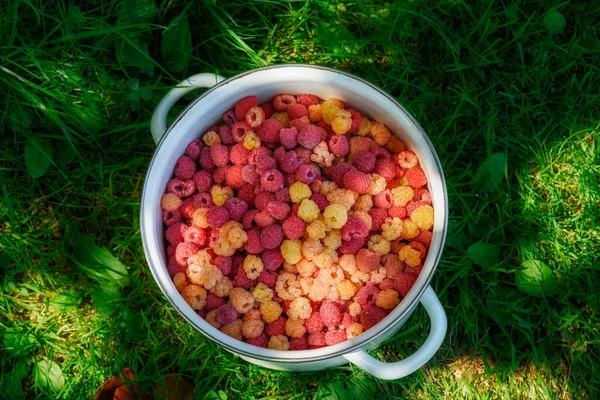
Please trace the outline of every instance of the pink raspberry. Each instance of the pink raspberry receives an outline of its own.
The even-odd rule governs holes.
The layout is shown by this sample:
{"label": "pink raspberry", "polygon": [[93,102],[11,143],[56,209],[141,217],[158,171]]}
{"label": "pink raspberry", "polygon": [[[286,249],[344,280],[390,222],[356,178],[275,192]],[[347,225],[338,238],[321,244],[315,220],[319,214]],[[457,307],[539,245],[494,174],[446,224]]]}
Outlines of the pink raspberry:
{"label": "pink raspberry", "polygon": [[194,174],[193,179],[199,192],[203,192],[207,191],[212,187],[213,183],[212,175],[209,173],[205,171],[199,171]]}
{"label": "pink raspberry", "polygon": [[273,152],[273,157],[279,164],[281,161],[283,156],[285,155],[286,151],[284,147],[282,146],[278,146]]}
{"label": "pink raspberry", "polygon": [[363,152],[369,152],[373,146],[374,142],[371,138],[358,136],[352,136],[349,140],[350,152],[353,156]]}
{"label": "pink raspberry", "polygon": [[267,157],[272,157],[272,151],[267,148],[268,147],[262,146],[260,147],[252,150],[249,155],[248,162],[251,164],[256,164],[258,163],[260,158]]}
{"label": "pink raspberry", "polygon": [[195,184],[194,180],[190,179],[184,180],[178,178],[174,178],[168,182],[167,187],[167,192],[173,193],[180,198],[191,196],[195,192],[196,188],[196,184]]}
{"label": "pink raspberry", "polygon": [[378,207],[386,210],[392,207],[393,203],[393,197],[391,191],[388,189],[386,189],[374,196],[373,197],[373,206]]}
{"label": "pink raspberry", "polygon": [[222,298],[211,293],[207,294],[206,304],[204,308],[208,311],[211,311],[217,309],[222,306],[226,304],[225,300]]}
{"label": "pink raspberry", "polygon": [[397,217],[401,219],[402,219],[406,218],[407,214],[407,208],[405,207],[401,207],[393,206],[388,209],[388,216],[391,218]]}
{"label": "pink raspberry", "polygon": [[183,234],[184,242],[188,242],[193,244],[201,248],[205,245],[207,238],[206,232],[202,229],[198,227],[194,226],[189,226]]}
{"label": "pink raspberry", "polygon": [[328,301],[324,301],[320,308],[319,313],[322,321],[325,326],[330,327],[336,326],[341,320],[341,314],[340,310],[337,305],[332,302]]}
{"label": "pink raspberry", "polygon": [[228,110],[222,114],[222,119],[228,126],[232,126],[234,123],[238,122],[238,119],[235,113],[234,109],[230,109]]}
{"label": "pink raspberry", "polygon": [[247,202],[250,208],[254,206],[254,194],[256,187],[255,185],[251,184],[247,184],[238,190],[237,197]]}
{"label": "pink raspberry", "polygon": [[284,127],[281,123],[275,120],[271,119],[266,119],[261,125],[261,126],[257,128],[256,132],[262,142],[271,142],[273,143],[278,141],[280,131]]}
{"label": "pink raspberry", "polygon": [[238,143],[242,142],[247,132],[252,131],[252,128],[244,121],[241,121],[234,123],[231,129],[232,139],[233,137],[234,142]]}
{"label": "pink raspberry", "polygon": [[413,239],[415,241],[420,243],[424,245],[426,249],[430,249],[429,248],[431,244],[432,236],[432,232],[428,231],[422,231],[418,236]]}
{"label": "pink raspberry", "polygon": [[368,283],[368,284],[362,287],[357,293],[354,299],[363,307],[374,303],[377,295],[380,291],[376,285]]}
{"label": "pink raspberry", "polygon": [[337,344],[347,340],[347,336],[345,330],[341,329],[337,330],[329,330],[329,331],[325,333],[325,342],[327,346],[329,346]]}
{"label": "pink raspberry", "polygon": [[276,219],[281,221],[286,219],[290,212],[290,207],[287,203],[276,201],[272,201],[267,204],[266,209],[272,217]]}
{"label": "pink raspberry", "polygon": [[387,315],[385,311],[373,305],[366,305],[362,310],[360,316],[360,320],[363,325],[365,330],[367,330],[371,328],[384,319]]}
{"label": "pink raspberry", "polygon": [[312,152],[312,150],[307,149],[300,146],[298,146],[293,150],[296,154],[297,155],[297,159],[306,164],[310,164],[312,162],[311,158]]}
{"label": "pink raspberry", "polygon": [[236,275],[232,282],[234,288],[235,287],[240,287],[245,289],[249,289],[253,288],[256,284],[257,280],[250,279],[247,275],[243,268],[238,268],[237,274]]}
{"label": "pink raspberry", "polygon": [[247,164],[249,155],[250,152],[241,143],[237,143],[231,147],[230,156],[230,161],[235,165],[243,165]]}
{"label": "pink raspberry", "polygon": [[263,110],[265,114],[265,118],[267,119],[271,117],[275,112],[275,109],[272,102],[267,102],[260,105],[260,106]]}
{"label": "pink raspberry", "polygon": [[202,169],[206,171],[211,169],[215,167],[215,166],[212,160],[210,149],[210,147],[206,146],[204,147],[203,147],[200,153],[199,159],[199,163]]}
{"label": "pink raspberry", "polygon": [[264,190],[271,192],[276,192],[281,189],[282,189],[284,184],[283,175],[281,172],[275,169],[271,169],[263,173],[260,178],[261,186]]}
{"label": "pink raspberry", "polygon": [[345,111],[350,112],[352,121],[351,127],[347,133],[351,134],[352,133],[356,132],[357,129],[360,124],[362,118],[360,113],[354,109],[348,108]]}
{"label": "pink raspberry", "polygon": [[247,232],[248,240],[246,246],[246,251],[251,254],[260,254],[264,249],[260,239],[260,233],[258,229],[252,229]]}
{"label": "pink raspberry", "polygon": [[274,272],[270,272],[266,270],[263,270],[260,274],[258,278],[258,282],[262,283],[268,287],[271,288],[275,287],[278,277],[278,273]]}
{"label": "pink raspberry", "polygon": [[380,159],[376,161],[374,171],[375,173],[385,178],[387,182],[392,181],[395,177],[396,171],[396,167],[391,159]]}
{"label": "pink raspberry", "polygon": [[259,212],[258,210],[252,209],[245,213],[245,214],[242,219],[242,223],[244,227],[244,229],[248,231],[248,230],[253,229],[258,227],[258,226],[255,221],[255,217]]}
{"label": "pink raspberry", "polygon": [[340,187],[344,186],[343,180],[345,175],[349,172],[356,169],[350,164],[346,163],[341,163],[332,167],[329,171],[329,177]]}
{"label": "pink raspberry", "polygon": [[317,175],[317,171],[315,167],[311,165],[303,164],[296,170],[295,175],[296,180],[309,185],[314,181]]}
{"label": "pink raspberry", "polygon": [[389,278],[387,278],[383,280],[379,286],[381,290],[386,290],[391,289],[395,291],[396,289],[396,284],[394,280]]}
{"label": "pink raspberry", "polygon": [[406,208],[406,212],[408,216],[410,216],[414,210],[415,210],[421,206],[426,205],[426,203],[422,201],[411,201],[407,203]]}
{"label": "pink raspberry", "polygon": [[242,179],[247,183],[254,185],[258,184],[260,181],[260,176],[256,171],[255,165],[249,164],[247,164],[242,167]]}
{"label": "pink raspberry", "polygon": [[248,110],[253,107],[258,106],[258,98],[255,96],[248,96],[238,100],[235,106],[235,115],[238,120],[243,120]]}
{"label": "pink raspberry", "polygon": [[231,127],[230,127],[226,125],[218,128],[218,134],[221,139],[222,144],[226,145],[230,145],[234,143],[234,142],[231,131]]}
{"label": "pink raspberry", "polygon": [[238,313],[232,305],[228,304],[224,304],[217,309],[215,316],[216,321],[224,325],[234,322],[238,318]]}
{"label": "pink raspberry", "polygon": [[280,249],[276,248],[277,249],[270,249],[264,250],[261,256],[262,262],[263,260],[264,270],[270,272],[274,272],[278,270],[281,266],[283,262],[283,257],[281,253]]}
{"label": "pink raspberry", "polygon": [[200,153],[201,150],[204,145],[202,141],[203,140],[197,139],[189,144],[186,149],[185,153],[188,157],[194,161],[197,161],[199,157]]}
{"label": "pink raspberry", "polygon": [[253,345],[258,347],[267,348],[268,342],[269,340],[267,335],[263,332],[258,337],[251,339],[247,339],[246,342],[248,344]]}
{"label": "pink raspberry", "polygon": [[327,133],[321,128],[317,126],[313,125],[308,125],[299,132],[297,140],[298,140],[298,144],[307,149],[312,150],[323,140]]}
{"label": "pink raspberry", "polygon": [[226,181],[226,178],[227,166],[221,166],[216,169],[213,173],[213,179],[216,184],[220,185],[224,185]]}
{"label": "pink raspberry", "polygon": [[301,104],[292,104],[287,108],[288,117],[290,121],[304,116],[308,116],[308,111],[306,106]]}
{"label": "pink raspberry", "polygon": [[283,231],[286,237],[293,240],[298,239],[303,235],[306,227],[305,222],[299,217],[295,215],[292,215],[285,220],[282,225]]}
{"label": "pink raspberry", "polygon": [[348,154],[349,150],[349,145],[346,136],[342,135],[333,135],[328,141],[328,146],[330,150],[335,156],[342,157]]}
{"label": "pink raspberry", "polygon": [[227,165],[229,162],[229,151],[227,146],[221,144],[217,144],[210,147],[211,158],[214,164],[218,167]]}
{"label": "pink raspberry", "polygon": [[297,144],[298,130],[294,127],[289,128],[281,129],[279,135],[280,143],[285,149],[290,150],[294,148]]}
{"label": "pink raspberry", "polygon": [[310,334],[322,331],[324,327],[324,325],[321,319],[320,313],[316,311],[315,310],[307,320],[306,318],[305,325],[306,329],[309,334]]}
{"label": "pink raspberry", "polygon": [[319,104],[319,99],[315,95],[309,94],[300,94],[296,96],[297,100],[297,102],[307,107],[311,105],[315,105]]}
{"label": "pink raspberry", "polygon": [[235,221],[241,222],[243,217],[247,212],[249,207],[247,202],[237,197],[230,197],[225,201],[224,206],[227,210],[231,219]]}
{"label": "pink raspberry", "polygon": [[182,272],[180,273],[185,273],[187,269],[187,265],[180,265],[177,261],[174,256],[168,258],[167,266],[168,272],[171,277],[174,277],[177,273]]}
{"label": "pink raspberry", "polygon": [[410,169],[405,172],[405,177],[409,185],[413,188],[418,188],[423,186],[427,183],[427,179],[423,171],[419,168],[415,167]]}
{"label": "pink raspberry", "polygon": [[327,200],[325,196],[319,193],[314,193],[308,198],[313,201],[314,201],[319,208],[322,213],[329,204],[330,204],[328,200]]}
{"label": "pink raspberry", "polygon": [[275,200],[275,197],[273,193],[269,192],[261,192],[256,195],[254,202],[255,206],[255,208],[260,211],[263,211],[267,209],[267,205]]}
{"label": "pink raspberry", "polygon": [[369,210],[368,214],[371,216],[372,220],[372,227],[371,231],[376,231],[380,230],[388,215],[386,209],[376,207]]}
{"label": "pink raspberry", "polygon": [[213,263],[221,272],[223,275],[230,276],[232,272],[232,258],[230,257],[222,256],[218,256],[214,258]]}
{"label": "pink raspberry", "polygon": [[188,156],[184,155],[179,158],[175,164],[174,173],[177,178],[185,180],[191,179],[196,171],[196,163]]}
{"label": "pink raspberry", "polygon": [[241,266],[242,266],[245,259],[245,255],[239,253],[235,253],[231,258],[232,262],[232,266],[231,277],[235,278],[237,275]]}
{"label": "pink raspberry", "polygon": [[375,155],[370,152],[362,152],[355,155],[353,161],[353,165],[360,171],[366,173],[371,173],[375,167],[376,159]]}
{"label": "pink raspberry", "polygon": [[283,240],[283,231],[280,225],[275,224],[264,228],[261,231],[260,237],[261,243],[265,249],[274,249],[279,247]]}
{"label": "pink raspberry", "polygon": [[305,337],[302,337],[298,338],[291,338],[290,341],[290,350],[308,350],[308,345],[307,338]]}
{"label": "pink raspberry", "polygon": [[227,168],[225,175],[225,181],[227,185],[233,189],[238,189],[247,183],[243,179],[243,165],[234,165]]}
{"label": "pink raspberry", "polygon": [[169,226],[177,222],[181,222],[181,213],[177,210],[171,211],[167,211],[163,210],[162,213],[162,220],[164,225]]}
{"label": "pink raspberry", "polygon": [[265,117],[265,111],[260,107],[257,106],[250,108],[247,112],[245,116],[245,120],[248,125],[253,128],[256,128],[260,126],[266,118]]}
{"label": "pink raspberry", "polygon": [[168,227],[165,232],[165,236],[168,242],[173,244],[177,244],[184,241],[183,234],[188,227],[185,223],[181,222],[177,222]]}
{"label": "pink raspberry", "polygon": [[343,313],[342,316],[341,320],[339,324],[340,329],[344,329],[344,330],[354,323],[355,322],[352,316],[348,313]]}
{"label": "pink raspberry", "polygon": [[273,218],[267,210],[259,212],[255,215],[254,219],[258,227],[263,228],[273,225],[276,222],[274,218]]}
{"label": "pink raspberry", "polygon": [[269,155],[258,155],[256,158],[256,172],[260,175],[269,170],[278,168],[277,167],[277,162],[274,157],[273,157]]}
{"label": "pink raspberry", "polygon": [[284,177],[284,187],[289,187],[294,183],[296,182],[296,179],[294,174],[285,174]]}
{"label": "pink raspberry", "polygon": [[367,237],[362,237],[364,238],[357,238],[347,241],[343,240],[341,245],[340,250],[343,254],[355,254],[359,251],[358,250],[362,248],[366,245],[367,241]]}
{"label": "pink raspberry", "polygon": [[286,111],[291,104],[296,104],[296,99],[293,95],[287,94],[276,95],[273,101],[273,103],[275,110],[280,111]]}
{"label": "pink raspberry", "polygon": [[376,160],[385,159],[390,159],[390,161],[392,157],[389,151],[384,148],[379,147],[375,147],[370,150],[370,151],[376,158]]}
{"label": "pink raspberry", "polygon": [[212,197],[209,193],[205,192],[201,193],[199,193],[195,195],[194,194],[193,201],[194,206],[196,209],[201,208],[207,208],[213,205]]}
{"label": "pink raspberry", "polygon": [[177,246],[174,244],[170,244],[167,248],[167,253],[169,257],[173,257],[175,255],[176,249]]}
{"label": "pink raspberry", "polygon": [[367,237],[369,231],[367,226],[365,222],[359,217],[355,215],[349,215],[346,222],[341,230],[342,238],[344,241],[348,241],[352,239],[361,238]]}
{"label": "pink raspberry", "polygon": [[293,127],[300,131],[307,126],[310,125],[310,121],[308,117],[309,116],[303,116],[303,117],[295,119],[289,121],[290,127]]}
{"label": "pink raspberry", "polygon": [[431,195],[427,189],[423,188],[415,188],[414,190],[413,188],[414,195],[412,200],[415,201],[422,201],[429,205],[430,205],[432,201],[431,199]]}
{"label": "pink raspberry", "polygon": [[212,228],[219,228],[226,223],[229,219],[229,214],[226,208],[218,205],[214,205],[209,208],[206,217],[207,224]]}
{"label": "pink raspberry", "polygon": [[178,210],[183,219],[190,220],[191,220],[193,214],[196,209],[194,205],[194,201],[193,198],[188,198],[184,200],[183,200],[182,204],[179,208]]}
{"label": "pink raspberry", "polygon": [[285,335],[285,327],[286,319],[282,316],[281,315],[278,319],[272,322],[265,325],[265,333],[269,336]]}
{"label": "pink raspberry", "polygon": [[348,171],[343,178],[344,187],[360,194],[365,194],[369,191],[371,184],[370,179],[368,175],[362,172],[358,171]]}
{"label": "pink raspberry", "polygon": [[192,243],[188,242],[182,242],[177,245],[175,256],[176,261],[181,265],[187,265],[187,259],[192,255],[199,251],[198,247]]}
{"label": "pink raspberry", "polygon": [[315,332],[317,333],[310,334],[308,337],[307,341],[309,349],[315,349],[324,347],[327,345],[325,341],[325,334],[321,332]]}
{"label": "pink raspberry", "polygon": [[322,178],[319,174],[319,176],[317,176],[315,180],[310,184],[310,188],[313,193],[317,193],[319,192],[322,185]]}
{"label": "pink raspberry", "polygon": [[358,269],[362,272],[369,273],[379,268],[381,259],[381,254],[377,252],[363,248],[358,251],[356,257],[356,261]]}
{"label": "pink raspberry", "polygon": [[279,164],[279,168],[284,172],[289,174],[294,173],[298,170],[300,166],[304,164],[304,160],[298,158],[297,153],[293,151],[289,151],[282,155]]}

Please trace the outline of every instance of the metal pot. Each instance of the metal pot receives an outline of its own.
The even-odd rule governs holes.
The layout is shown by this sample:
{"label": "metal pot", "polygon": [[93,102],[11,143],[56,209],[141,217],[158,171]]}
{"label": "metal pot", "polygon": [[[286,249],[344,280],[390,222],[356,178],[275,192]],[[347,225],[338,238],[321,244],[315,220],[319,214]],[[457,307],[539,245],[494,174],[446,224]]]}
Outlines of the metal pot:
{"label": "metal pot", "polygon": [[[204,335],[249,362],[273,369],[296,371],[313,371],[350,363],[381,379],[397,379],[416,371],[432,357],[442,344],[447,328],[446,315],[435,293],[429,285],[441,256],[447,228],[447,193],[441,164],[431,143],[423,129],[404,107],[382,90],[362,79],[347,73],[324,67],[308,65],[277,65],[252,70],[227,79],[214,74],[199,74],[186,79],[168,93],[159,104],[153,114],[151,126],[152,135],[158,145],[146,175],[141,204],[141,228],[144,250],[153,276],[168,300],[189,323]],[[196,139],[239,99],[249,95],[256,95],[261,102],[280,93],[311,93],[323,98],[335,97],[370,115],[387,126],[415,152],[427,177],[435,213],[432,242],[422,272],[410,292],[384,320],[357,337],[335,345],[318,349],[298,351],[283,351],[260,348],[231,338],[210,325],[188,306],[176,289],[167,271],[167,259],[164,243],[160,201],[177,159],[183,154],[188,143]],[[392,336],[409,318],[420,302],[424,306],[431,319],[431,330],[425,342],[415,353],[400,361],[389,363],[378,361],[366,352]],[[210,88],[192,102],[167,130],[166,121],[167,113],[177,100],[194,88]]]}

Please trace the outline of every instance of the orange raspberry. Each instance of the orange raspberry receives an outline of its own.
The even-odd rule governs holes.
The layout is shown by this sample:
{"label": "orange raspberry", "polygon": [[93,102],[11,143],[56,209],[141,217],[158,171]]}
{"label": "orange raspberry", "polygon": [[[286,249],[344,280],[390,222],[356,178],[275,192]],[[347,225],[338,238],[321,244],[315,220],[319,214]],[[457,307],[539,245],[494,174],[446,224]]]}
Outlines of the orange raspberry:
{"label": "orange raspberry", "polygon": [[278,319],[283,311],[282,307],[276,301],[271,300],[259,304],[259,308],[263,321],[267,323],[271,323]]}
{"label": "orange raspberry", "polygon": [[390,310],[397,306],[400,302],[398,292],[394,290],[390,289],[386,289],[379,292],[376,296],[375,302],[376,306],[385,310]]}
{"label": "orange raspberry", "polygon": [[304,319],[298,319],[290,317],[285,324],[285,331],[286,335],[292,338],[298,338],[303,337],[306,332],[306,329],[304,325]]}

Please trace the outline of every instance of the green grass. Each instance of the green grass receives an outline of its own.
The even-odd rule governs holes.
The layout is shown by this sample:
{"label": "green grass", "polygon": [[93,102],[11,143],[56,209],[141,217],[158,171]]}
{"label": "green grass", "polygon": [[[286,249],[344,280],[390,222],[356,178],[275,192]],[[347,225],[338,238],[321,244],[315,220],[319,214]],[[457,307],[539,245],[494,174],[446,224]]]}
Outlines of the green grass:
{"label": "green grass", "polygon": [[[302,1],[208,1],[186,6],[183,1],[161,2],[132,14],[121,12],[121,1],[89,1],[84,5],[63,1],[5,2],[0,7],[0,314],[1,398],[92,398],[106,379],[127,366],[133,369],[142,388],[149,389],[170,374],[182,375],[196,385],[196,398],[296,399],[396,398],[600,398],[599,262],[600,232],[600,11],[591,2],[527,1],[352,2]],[[300,374],[272,371],[251,365],[222,350],[189,327],[168,304],[149,273],[141,245],[138,214],[143,178],[154,149],[148,126],[152,110],[168,89],[186,76],[200,72],[217,72],[226,76],[275,63],[312,63],[348,70],[387,90],[414,114],[431,137],[443,164],[449,190],[451,234],[432,284],[448,313],[449,329],[443,347],[425,367],[405,379],[382,382],[351,366],[321,372]],[[109,291],[86,273],[73,250],[76,231],[93,238],[127,266],[130,282],[122,289]],[[561,292],[542,298],[528,296],[515,285],[515,273],[523,260],[543,260],[559,278]],[[419,310],[392,340],[372,354],[390,362],[407,356],[423,343],[429,324],[423,310]],[[162,31],[182,12],[189,18],[192,50],[189,65],[177,68],[161,52]],[[476,172],[483,161],[495,152],[507,154],[507,172],[497,189],[484,193]],[[477,264],[469,257],[468,248],[479,241],[499,247],[500,259]],[[44,381],[43,362],[55,362],[65,380],[57,395]],[[35,156],[28,164],[49,165],[42,177],[31,177],[24,156],[28,145]]]}

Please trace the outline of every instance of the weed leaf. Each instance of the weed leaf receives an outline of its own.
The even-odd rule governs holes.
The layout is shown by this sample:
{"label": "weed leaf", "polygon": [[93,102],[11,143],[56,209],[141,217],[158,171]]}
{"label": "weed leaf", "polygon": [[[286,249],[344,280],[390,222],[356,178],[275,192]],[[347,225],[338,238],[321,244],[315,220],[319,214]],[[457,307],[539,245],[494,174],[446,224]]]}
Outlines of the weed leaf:
{"label": "weed leaf", "polygon": [[116,287],[117,286],[124,287],[129,283],[128,272],[125,266],[105,248],[96,245],[92,237],[80,235],[82,236],[75,237],[73,245],[75,258],[88,275],[103,284]]}
{"label": "weed leaf", "polygon": [[546,27],[551,34],[561,34],[565,31],[566,23],[565,17],[561,13],[556,10],[550,10],[546,15],[543,20]]}
{"label": "weed leaf", "polygon": [[96,310],[98,314],[105,318],[109,318],[120,305],[121,295],[119,289],[111,286],[101,286],[95,290],[92,294],[93,305]]}
{"label": "weed leaf", "polygon": [[31,334],[9,330],[10,331],[5,332],[3,338],[4,350],[10,355],[14,357],[23,356],[27,355],[33,351],[38,345],[35,336]]}
{"label": "weed leaf", "polygon": [[56,294],[50,303],[56,309],[76,308],[80,304],[83,294],[81,291],[68,290]]}
{"label": "weed leaf", "polygon": [[507,157],[505,153],[495,153],[490,156],[481,164],[476,173],[476,179],[480,191],[489,193],[497,190],[503,178],[506,174]]}
{"label": "weed leaf", "polygon": [[19,358],[16,362],[12,371],[11,372],[14,377],[18,379],[22,379],[28,376],[29,375],[30,365],[26,358]]}
{"label": "weed leaf", "polygon": [[117,22],[118,25],[140,24],[152,22],[158,10],[153,0],[122,0],[120,6],[118,13]]}
{"label": "weed leaf", "polygon": [[44,175],[51,163],[53,155],[53,150],[51,142],[49,140],[45,140],[38,137],[31,136],[25,144],[25,161],[27,170],[30,175],[35,178],[38,178]]}
{"label": "weed leaf", "polygon": [[162,56],[167,63],[167,67],[174,72],[179,72],[186,68],[191,60],[192,52],[191,33],[187,16],[182,14],[172,21],[163,33],[161,47]]}
{"label": "weed leaf", "polygon": [[476,264],[483,267],[490,267],[495,265],[499,262],[500,254],[500,249],[497,245],[489,243],[482,242],[478,242],[468,247],[467,253],[470,259]]}
{"label": "weed leaf", "polygon": [[117,42],[117,56],[120,62],[126,65],[134,66],[138,68],[143,72],[150,76],[153,76],[154,64],[148,50],[149,43],[133,36],[131,37],[124,38],[119,42]]}
{"label": "weed leaf", "polygon": [[60,390],[65,384],[65,379],[59,365],[53,361],[41,360],[35,364],[34,373],[36,385],[46,389],[50,389],[56,391]]}
{"label": "weed leaf", "polygon": [[551,269],[543,262],[536,260],[527,260],[522,263],[520,269],[516,271],[515,278],[515,282],[518,288],[523,292],[531,296],[538,297],[550,296],[558,293],[561,288],[557,278]]}

